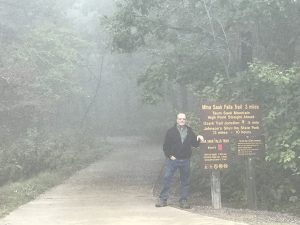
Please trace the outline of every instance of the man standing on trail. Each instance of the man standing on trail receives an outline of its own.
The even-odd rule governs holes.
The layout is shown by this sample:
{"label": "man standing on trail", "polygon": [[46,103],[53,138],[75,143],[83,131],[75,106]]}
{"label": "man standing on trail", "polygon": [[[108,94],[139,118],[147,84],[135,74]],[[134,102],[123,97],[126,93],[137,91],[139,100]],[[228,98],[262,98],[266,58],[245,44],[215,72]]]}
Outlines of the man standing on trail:
{"label": "man standing on trail", "polygon": [[191,208],[187,200],[189,192],[190,163],[191,152],[191,147],[199,147],[199,141],[203,143],[204,139],[203,136],[199,135],[197,137],[193,131],[190,127],[186,125],[186,115],[183,113],[179,113],[177,116],[177,123],[167,131],[164,142],[163,147],[164,154],[167,158],[163,179],[162,184],[162,188],[159,197],[158,202],[154,205],[157,207],[162,207],[167,206],[167,202],[171,185],[172,177],[178,168],[180,173],[181,190],[179,203],[181,208]]}

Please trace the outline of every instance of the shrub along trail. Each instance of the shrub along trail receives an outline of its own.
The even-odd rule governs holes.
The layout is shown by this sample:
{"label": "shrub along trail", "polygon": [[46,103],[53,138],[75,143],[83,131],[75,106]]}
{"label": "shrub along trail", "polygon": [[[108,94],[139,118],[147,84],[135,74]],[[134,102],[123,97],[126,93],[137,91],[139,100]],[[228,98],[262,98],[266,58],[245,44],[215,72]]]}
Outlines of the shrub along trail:
{"label": "shrub along trail", "polygon": [[[97,225],[150,225],[190,224],[188,225],[212,224],[216,225],[243,224],[241,223],[205,216],[186,211],[174,207],[154,208],[155,199],[152,194],[152,190],[161,168],[163,161],[161,146],[155,145],[136,138],[115,138],[108,140],[113,143],[114,148],[112,152],[96,163],[93,164],[87,168],[78,172],[64,183],[50,190],[35,200],[22,206],[4,218],[0,220],[0,225]],[[173,205],[177,205],[174,201]]]}

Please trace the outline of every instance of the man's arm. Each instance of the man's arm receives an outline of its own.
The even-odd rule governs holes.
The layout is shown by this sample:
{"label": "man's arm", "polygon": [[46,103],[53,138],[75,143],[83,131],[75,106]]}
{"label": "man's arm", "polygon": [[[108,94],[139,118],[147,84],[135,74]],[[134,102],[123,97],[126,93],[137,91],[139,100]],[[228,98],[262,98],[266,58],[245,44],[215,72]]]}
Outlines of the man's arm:
{"label": "man's arm", "polygon": [[205,140],[203,136],[202,135],[198,135],[196,136],[194,132],[192,131],[194,130],[191,130],[192,138],[193,142],[192,140],[192,146],[194,147],[198,147],[199,145],[199,143],[203,143]]}
{"label": "man's arm", "polygon": [[191,146],[194,147],[198,147],[199,145],[199,144],[198,140],[195,134],[191,128],[189,128],[190,130],[191,142]]}

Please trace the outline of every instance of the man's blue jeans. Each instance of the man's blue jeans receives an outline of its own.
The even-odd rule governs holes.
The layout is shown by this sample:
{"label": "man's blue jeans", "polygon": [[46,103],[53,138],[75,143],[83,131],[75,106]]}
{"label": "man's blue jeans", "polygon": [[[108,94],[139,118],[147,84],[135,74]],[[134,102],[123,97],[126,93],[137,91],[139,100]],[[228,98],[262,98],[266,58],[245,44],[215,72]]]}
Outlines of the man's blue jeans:
{"label": "man's blue jeans", "polygon": [[179,169],[180,175],[180,183],[181,181],[180,189],[181,187],[180,200],[178,201],[187,200],[189,192],[189,188],[190,182],[189,183],[190,171],[190,159],[186,159],[180,160],[176,159],[176,160],[167,159],[166,165],[163,178],[162,185],[162,189],[159,197],[160,197],[161,200],[167,200],[169,197],[169,193],[171,186],[173,176],[177,169]]}

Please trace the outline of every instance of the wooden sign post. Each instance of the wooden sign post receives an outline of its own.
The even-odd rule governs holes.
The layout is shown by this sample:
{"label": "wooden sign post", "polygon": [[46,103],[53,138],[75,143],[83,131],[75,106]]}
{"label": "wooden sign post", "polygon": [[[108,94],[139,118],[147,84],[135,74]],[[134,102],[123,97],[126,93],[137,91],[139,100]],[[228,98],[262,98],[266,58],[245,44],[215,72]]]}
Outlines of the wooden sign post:
{"label": "wooden sign post", "polygon": [[257,208],[256,186],[255,175],[255,158],[253,157],[260,155],[264,150],[265,142],[263,136],[258,136],[260,137],[250,137],[252,138],[247,137],[242,139],[239,139],[237,143],[237,150],[238,154],[240,157],[244,157],[246,168],[246,193],[247,205],[249,209],[256,210]]}
{"label": "wooden sign post", "polygon": [[247,161],[246,172],[246,180],[247,184],[246,187],[247,205],[249,209],[256,210],[257,208],[257,203],[256,188],[255,173],[254,164],[253,166],[254,161],[252,157],[248,157]]}
{"label": "wooden sign post", "polygon": [[221,190],[220,175],[220,171],[218,170],[212,170],[211,175],[211,189],[212,205],[214,209],[220,209],[222,208],[221,199]]}
{"label": "wooden sign post", "polygon": [[239,156],[247,156],[248,158],[246,169],[247,184],[246,191],[248,207],[252,209],[256,209],[256,200],[255,175],[252,156],[257,155],[264,146],[264,142],[261,136],[261,125],[260,106],[256,104],[250,103],[239,104],[233,103],[226,104],[222,103],[205,103],[201,105],[200,112],[200,117],[203,137],[205,137],[204,154],[203,152],[204,169],[212,170],[211,173],[211,184],[212,204],[215,209],[221,209],[221,193],[220,170],[227,169],[229,166],[229,159],[228,155],[230,151],[229,143],[232,138],[238,138],[237,148]]}

